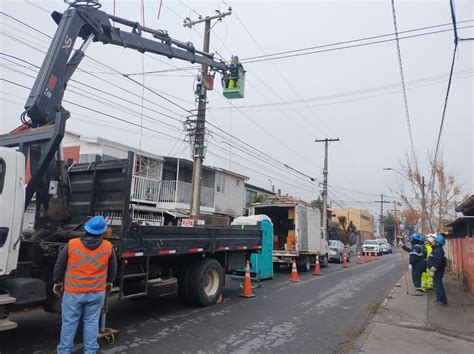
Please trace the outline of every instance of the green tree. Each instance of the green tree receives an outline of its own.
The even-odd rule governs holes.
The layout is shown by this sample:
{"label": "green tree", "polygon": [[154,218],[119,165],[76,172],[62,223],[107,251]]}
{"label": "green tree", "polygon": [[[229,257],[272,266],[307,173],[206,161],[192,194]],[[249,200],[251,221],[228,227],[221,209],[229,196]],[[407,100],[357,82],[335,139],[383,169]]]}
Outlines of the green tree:
{"label": "green tree", "polygon": [[311,203],[311,207],[314,209],[319,209],[321,212],[322,214],[323,206],[323,202],[321,198],[322,197],[318,197],[318,199],[312,201]]}
{"label": "green tree", "polygon": [[393,239],[396,228],[396,220],[394,215],[390,212],[388,212],[387,215],[384,215],[384,230],[387,236],[386,236],[389,241]]}
{"label": "green tree", "polygon": [[264,202],[268,200],[268,196],[265,194],[259,193],[253,197],[251,201],[252,204],[257,203],[259,203]]}

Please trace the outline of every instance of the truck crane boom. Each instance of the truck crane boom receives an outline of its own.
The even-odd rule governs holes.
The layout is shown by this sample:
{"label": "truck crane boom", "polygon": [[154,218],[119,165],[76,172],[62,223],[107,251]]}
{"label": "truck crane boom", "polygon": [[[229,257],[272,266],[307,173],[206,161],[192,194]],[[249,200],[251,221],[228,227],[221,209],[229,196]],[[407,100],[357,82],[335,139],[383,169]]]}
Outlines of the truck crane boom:
{"label": "truck crane boom", "polygon": [[[63,199],[67,194],[64,190],[67,186],[64,169],[54,161],[64,134],[65,124],[71,113],[62,107],[62,100],[69,80],[85,56],[85,51],[91,42],[100,42],[130,48],[143,53],[147,52],[200,64],[205,64],[214,71],[224,73],[228,70],[225,62],[215,60],[213,55],[197,50],[192,43],[179,41],[171,38],[165,30],[155,30],[126,19],[111,15],[99,9],[100,5],[98,1],[65,0],[70,6],[64,13],[52,12],[52,18],[58,25],[57,29],[32,88],[20,120],[31,128],[19,134],[0,136],[0,146],[17,147],[29,158],[31,178],[26,188],[25,209],[36,192],[37,209],[48,211],[52,193]],[[73,50],[78,36],[84,40],[79,49]],[[129,32],[113,26],[112,22],[131,28]],[[59,187],[51,192],[51,181],[56,181]],[[144,37],[145,33],[150,34],[153,38]]]}
{"label": "truck crane boom", "polygon": [[[164,30],[156,30],[142,26],[137,22],[110,15],[92,6],[71,6],[62,14],[54,11],[51,16],[59,26],[54,36],[25,106],[25,111],[22,118],[26,115],[31,119],[31,125],[35,127],[55,123],[56,113],[64,111],[62,107],[62,99],[67,83],[85,55],[84,53],[91,41],[116,45],[137,50],[142,53],[148,52],[165,56],[171,59],[175,58],[194,63],[204,64],[216,71],[225,72],[228,66],[223,62],[214,60],[213,55],[195,49],[192,43],[181,42],[173,39]],[[71,54],[78,36],[85,40],[80,49]],[[131,28],[131,33],[113,26],[111,21],[118,23]],[[155,39],[143,37],[144,33],[151,34]]]}

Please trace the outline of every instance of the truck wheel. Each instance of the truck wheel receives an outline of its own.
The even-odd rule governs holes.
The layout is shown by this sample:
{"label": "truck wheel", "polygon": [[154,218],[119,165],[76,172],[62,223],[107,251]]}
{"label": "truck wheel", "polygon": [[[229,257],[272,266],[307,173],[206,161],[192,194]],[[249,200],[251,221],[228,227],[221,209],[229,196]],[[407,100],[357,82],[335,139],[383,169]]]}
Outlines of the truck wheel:
{"label": "truck wheel", "polygon": [[193,270],[189,278],[188,286],[191,302],[195,305],[205,307],[215,304],[221,295],[224,281],[224,273],[221,264],[216,260],[212,258],[205,258],[193,264]]}
{"label": "truck wheel", "polygon": [[303,272],[307,272],[311,270],[311,267],[310,260],[309,256],[302,256],[297,258],[297,267],[299,271]]}
{"label": "truck wheel", "polygon": [[190,291],[190,278],[193,269],[192,264],[187,266],[180,272],[178,279],[178,293],[180,297],[188,303],[192,303]]}

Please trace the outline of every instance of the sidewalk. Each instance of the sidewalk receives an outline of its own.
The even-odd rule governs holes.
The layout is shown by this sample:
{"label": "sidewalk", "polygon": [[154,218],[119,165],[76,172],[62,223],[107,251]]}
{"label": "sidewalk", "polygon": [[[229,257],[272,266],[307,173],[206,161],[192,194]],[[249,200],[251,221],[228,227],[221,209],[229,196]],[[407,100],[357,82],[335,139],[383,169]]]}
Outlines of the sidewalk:
{"label": "sidewalk", "polygon": [[[359,338],[354,345],[350,353],[407,353],[411,352],[422,353],[473,353],[474,343],[474,298],[468,293],[460,282],[453,279],[450,275],[446,274],[443,280],[445,285],[449,306],[445,307],[439,307],[434,304],[435,292],[430,292],[426,295],[418,296],[407,295],[405,287],[404,278],[397,284],[384,302],[365,331]],[[410,294],[414,292],[410,276],[408,278]]]}

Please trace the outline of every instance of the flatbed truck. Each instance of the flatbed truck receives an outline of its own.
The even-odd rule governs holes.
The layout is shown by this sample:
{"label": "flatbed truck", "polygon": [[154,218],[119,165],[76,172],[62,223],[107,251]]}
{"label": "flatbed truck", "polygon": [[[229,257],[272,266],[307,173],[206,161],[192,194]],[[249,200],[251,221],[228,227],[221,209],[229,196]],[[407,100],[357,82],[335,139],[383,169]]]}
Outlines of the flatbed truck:
{"label": "flatbed truck", "polygon": [[[80,237],[84,232],[82,226],[89,217],[103,214],[110,222],[111,233],[105,235],[115,248],[119,267],[114,286],[120,299],[179,294],[190,303],[199,306],[207,306],[216,303],[221,295],[226,273],[243,266],[252,253],[261,251],[263,233],[256,227],[212,227],[208,226],[184,227],[153,226],[135,216],[130,200],[134,155],[130,152],[127,159],[75,164],[63,161],[61,143],[70,114],[62,105],[62,98],[68,82],[84,56],[84,51],[91,42],[116,45],[210,66],[214,71],[223,72],[228,69],[225,63],[214,60],[212,55],[195,49],[192,44],[174,40],[164,31],[151,29],[134,22],[99,11],[99,1],[68,1],[71,6],[62,14],[55,11],[52,15],[58,27],[26,103],[21,119],[24,125],[20,131],[0,137],[0,331],[16,328],[17,324],[9,320],[9,313],[19,310],[40,307],[51,312],[59,312],[60,299],[52,294],[52,278],[54,265],[59,252],[71,238]],[[24,211],[35,197],[35,218],[33,230],[23,230]],[[28,160],[32,176],[27,183],[25,179],[25,167]],[[74,43],[80,36],[84,41],[79,49],[74,50]],[[114,27],[113,22],[121,24],[122,28]]]}

